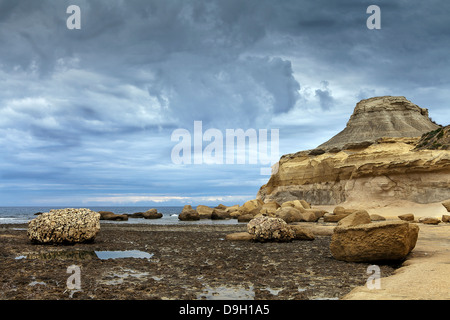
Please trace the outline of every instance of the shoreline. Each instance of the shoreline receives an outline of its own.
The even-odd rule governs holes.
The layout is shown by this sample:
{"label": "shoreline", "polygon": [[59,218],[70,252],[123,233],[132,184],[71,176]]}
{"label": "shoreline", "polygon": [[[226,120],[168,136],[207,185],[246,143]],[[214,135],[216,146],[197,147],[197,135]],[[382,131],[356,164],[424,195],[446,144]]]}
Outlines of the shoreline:
{"label": "shoreline", "polygon": [[[0,239],[4,245],[0,249],[0,286],[13,290],[0,293],[0,299],[156,299],[209,300],[213,299],[274,300],[292,299],[297,300],[321,299],[358,300],[403,300],[426,299],[433,300],[450,299],[448,272],[450,261],[450,224],[429,225],[418,223],[420,230],[416,246],[401,265],[382,265],[380,289],[370,290],[366,287],[368,263],[351,263],[334,260],[329,250],[330,238],[336,223],[307,222],[295,223],[311,229],[317,238],[313,241],[294,241],[290,243],[258,243],[224,240],[227,234],[246,231],[246,223],[229,222],[206,219],[200,223],[185,221],[174,224],[158,224],[157,219],[149,223],[141,223],[139,218],[131,223],[124,221],[101,221],[101,230],[94,243],[69,246],[32,245],[26,237],[27,224],[0,224]],[[398,219],[397,214],[413,213],[416,219],[426,216],[439,217],[447,212],[440,203],[422,205],[408,203],[400,203],[394,206],[364,206],[370,214],[378,214],[389,220]],[[90,284],[86,291],[74,292],[70,296],[64,286],[66,275],[63,265],[82,264]],[[137,259],[102,260],[91,253],[100,250],[136,250],[153,255],[152,261],[164,261],[164,266]],[[36,280],[43,273],[46,280],[53,276],[44,269],[43,260],[49,267],[61,269],[56,287],[52,287],[48,282]],[[21,269],[28,281],[28,286],[23,282],[20,290],[10,278],[11,270]],[[140,284],[139,294],[123,293]],[[335,206],[313,206],[332,212]],[[89,260],[73,256],[88,252]],[[362,208],[355,203],[342,205],[348,208]],[[38,287],[40,292],[37,296],[29,286]],[[93,274],[91,268],[103,270],[101,274]],[[189,285],[184,277],[191,279],[193,286]],[[31,259],[16,259],[28,255]],[[117,291],[119,284],[125,287]]]}
{"label": "shoreline", "polygon": [[[295,241],[287,243],[264,243],[225,240],[226,234],[245,231],[246,225],[148,225],[102,224],[100,232],[93,243],[61,246],[31,244],[26,236],[26,225],[0,226],[0,238],[3,244],[0,250],[0,299],[5,300],[13,299],[26,300],[44,299],[107,300],[151,299],[174,300],[210,300],[219,299],[242,300],[301,300],[340,299],[354,288],[366,283],[368,263],[351,263],[334,260],[329,250],[330,235],[318,235],[314,241]],[[151,254],[151,259],[126,258],[102,260],[95,255],[95,251],[115,251],[132,250]],[[66,283],[69,276],[66,269],[73,264],[79,266],[81,271],[81,291],[67,290]],[[396,268],[389,265],[381,265],[382,274],[391,275]],[[316,225],[326,231],[331,227]]]}

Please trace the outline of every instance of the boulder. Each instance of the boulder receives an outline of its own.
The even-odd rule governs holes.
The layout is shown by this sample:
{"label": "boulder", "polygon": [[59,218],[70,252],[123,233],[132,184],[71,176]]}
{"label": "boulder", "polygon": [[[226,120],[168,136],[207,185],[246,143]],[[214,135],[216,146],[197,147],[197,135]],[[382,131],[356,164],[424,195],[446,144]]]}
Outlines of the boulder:
{"label": "boulder", "polygon": [[182,212],[178,215],[179,220],[186,221],[193,221],[200,220],[200,217],[197,211],[193,209],[192,209],[191,205],[185,205],[183,208]]}
{"label": "boulder", "polygon": [[254,199],[255,200],[250,200],[244,203],[238,210],[238,215],[251,214],[254,216],[255,216],[260,213],[260,211],[264,203],[260,200]]}
{"label": "boulder", "polygon": [[359,210],[347,216],[339,221],[338,221],[337,225],[340,226],[345,227],[357,225],[366,224],[371,223],[371,219],[367,211],[363,210]]}
{"label": "boulder", "polygon": [[128,215],[124,214],[116,214],[112,212],[106,211],[101,211],[97,212],[100,214],[100,220],[104,220],[121,221],[127,221],[128,219]]}
{"label": "boulder", "polygon": [[350,226],[337,226],[334,230],[330,245],[330,249],[332,254],[335,259],[352,262],[398,261],[404,259],[411,251],[415,246],[418,236],[419,228],[416,224],[412,224],[405,221],[384,221],[379,222]]}
{"label": "boulder", "polygon": [[249,241],[253,239],[253,236],[247,232],[237,232],[239,233],[234,233],[226,235],[226,240],[235,241]]}
{"label": "boulder", "polygon": [[212,220],[221,220],[230,219],[231,217],[230,213],[223,209],[219,209],[215,208],[212,212],[211,217]]}
{"label": "boulder", "polygon": [[260,214],[272,216],[276,214],[277,209],[281,207],[280,204],[274,201],[270,202],[268,202],[263,204],[260,210]]}
{"label": "boulder", "polygon": [[300,211],[303,211],[305,209],[301,202],[302,201],[296,200],[290,200],[292,201],[287,201],[282,203],[281,207],[292,207]]}
{"label": "boulder", "polygon": [[295,233],[285,221],[279,218],[275,218],[264,216],[252,219],[247,225],[247,229],[248,233],[252,235],[253,240],[263,242],[270,241],[283,242],[287,242],[292,241],[295,237]]}
{"label": "boulder", "polygon": [[299,225],[289,225],[289,226],[294,232],[294,240],[314,240],[315,238],[313,232],[309,229]]}
{"label": "boulder", "polygon": [[65,209],[51,210],[49,212],[43,213],[28,223],[27,234],[28,238],[33,242],[40,243],[69,244],[87,242],[93,241],[100,230],[100,214],[91,210],[82,208],[78,209],[70,208]]}
{"label": "boulder", "polygon": [[403,215],[399,215],[398,218],[404,221],[414,221],[414,214],[401,214]]}
{"label": "boulder", "polygon": [[163,214],[158,212],[157,213],[157,209],[153,208],[143,213],[143,217],[146,219],[157,219],[162,218]]}
{"label": "boulder", "polygon": [[450,211],[450,200],[445,200],[447,201],[442,202],[442,204],[446,209],[449,213]]}
{"label": "boulder", "polygon": [[442,222],[450,222],[450,215],[442,215]]}
{"label": "boulder", "polygon": [[207,206],[202,205],[198,205],[196,208],[197,213],[198,212],[200,219],[210,219],[211,217],[211,215],[214,209]]}
{"label": "boulder", "polygon": [[275,217],[279,218],[283,220],[287,223],[297,222],[302,221],[303,217],[302,213],[294,207],[287,206],[285,207],[281,207],[275,211]]}
{"label": "boulder", "polygon": [[440,223],[441,221],[440,219],[433,217],[420,217],[418,221],[419,223],[428,224],[436,225]]}
{"label": "boulder", "polygon": [[254,218],[255,217],[251,214],[242,214],[244,215],[239,215],[237,219],[239,223],[240,222],[248,222]]}
{"label": "boulder", "polygon": [[136,213],[128,214],[129,219],[130,218],[143,218],[144,216],[144,212],[134,212]]}
{"label": "boulder", "polygon": [[230,214],[231,218],[237,218],[239,215],[239,205],[236,205],[228,207],[224,210]]}
{"label": "boulder", "polygon": [[304,209],[302,212],[303,220],[301,221],[312,222],[316,222],[327,213],[325,210],[315,209]]}

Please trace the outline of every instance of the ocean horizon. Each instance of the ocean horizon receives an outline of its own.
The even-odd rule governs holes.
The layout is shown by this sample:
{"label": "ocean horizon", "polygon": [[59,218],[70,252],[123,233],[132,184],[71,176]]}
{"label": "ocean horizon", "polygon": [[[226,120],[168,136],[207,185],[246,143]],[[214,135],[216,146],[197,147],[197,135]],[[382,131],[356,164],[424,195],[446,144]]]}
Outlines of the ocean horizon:
{"label": "ocean horizon", "polygon": [[[130,218],[126,221],[117,221],[101,220],[101,223],[132,224],[184,224],[188,223],[193,224],[237,224],[237,219],[221,220],[202,219],[197,221],[180,221],[177,216],[182,212],[183,206],[155,206],[151,207],[147,206],[77,206],[74,208],[86,208],[95,211],[110,211],[119,214],[131,214],[137,212],[144,212],[152,208],[154,208],[164,215],[161,219]],[[40,212],[43,213],[48,212],[52,209],[57,209],[70,208],[72,207],[56,206],[5,206],[0,208],[0,224],[23,224],[28,222],[37,217],[36,213]]]}

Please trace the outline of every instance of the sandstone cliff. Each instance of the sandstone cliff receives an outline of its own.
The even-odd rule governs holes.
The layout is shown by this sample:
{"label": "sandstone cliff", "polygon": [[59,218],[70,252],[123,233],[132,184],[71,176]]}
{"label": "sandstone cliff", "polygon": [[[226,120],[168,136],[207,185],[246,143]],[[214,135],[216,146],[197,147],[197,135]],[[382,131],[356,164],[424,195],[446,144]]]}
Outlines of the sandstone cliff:
{"label": "sandstone cliff", "polygon": [[[428,117],[428,111],[412,104],[402,97],[384,97],[364,100],[358,104],[345,129],[340,133],[314,150],[303,151],[281,157],[278,170],[260,190],[257,197],[264,201],[275,200],[281,203],[290,200],[303,199],[314,204],[324,204],[333,205],[345,202],[390,202],[400,200],[405,200],[421,203],[435,202],[450,199],[450,152],[444,142],[437,148],[438,143],[433,143],[431,138],[439,138],[442,143],[448,136],[448,131],[433,123]],[[363,119],[368,122],[364,134],[360,133]],[[424,143],[425,139],[431,145]],[[378,105],[373,103],[378,100]]]}

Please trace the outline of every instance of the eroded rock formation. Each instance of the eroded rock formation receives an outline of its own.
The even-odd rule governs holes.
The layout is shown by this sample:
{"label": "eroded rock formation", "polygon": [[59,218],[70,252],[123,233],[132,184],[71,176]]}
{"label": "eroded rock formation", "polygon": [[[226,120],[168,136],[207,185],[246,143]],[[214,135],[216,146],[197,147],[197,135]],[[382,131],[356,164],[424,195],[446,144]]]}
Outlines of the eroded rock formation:
{"label": "eroded rock formation", "polygon": [[[359,102],[345,129],[340,133],[314,150],[303,151],[281,157],[278,172],[271,177],[267,184],[261,187],[257,197],[265,202],[276,201],[280,203],[297,199],[303,199],[314,204],[325,204],[334,205],[347,201],[362,202],[367,201],[406,200],[418,203],[426,203],[442,201],[450,198],[450,152],[443,143],[437,148],[426,148],[426,142],[436,138],[446,142],[449,131],[433,123],[428,117],[428,111],[413,104],[403,97],[382,97],[365,100]],[[437,143],[432,142],[431,145],[436,147]],[[429,135],[430,129],[435,133]]]}

